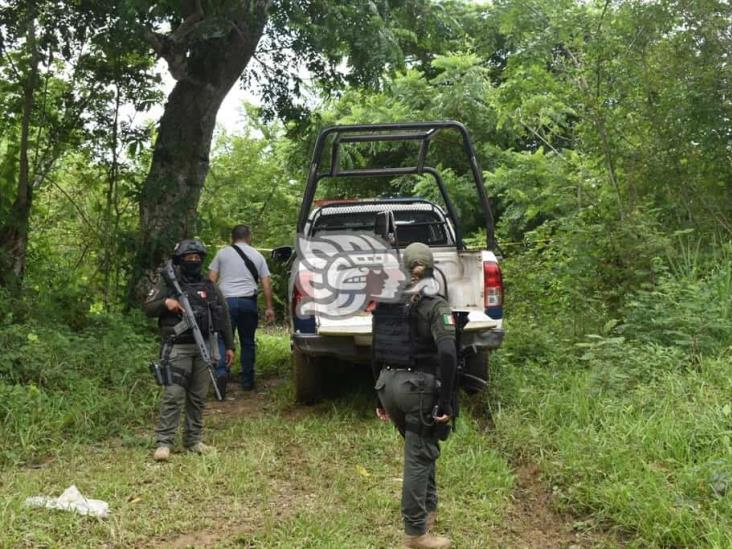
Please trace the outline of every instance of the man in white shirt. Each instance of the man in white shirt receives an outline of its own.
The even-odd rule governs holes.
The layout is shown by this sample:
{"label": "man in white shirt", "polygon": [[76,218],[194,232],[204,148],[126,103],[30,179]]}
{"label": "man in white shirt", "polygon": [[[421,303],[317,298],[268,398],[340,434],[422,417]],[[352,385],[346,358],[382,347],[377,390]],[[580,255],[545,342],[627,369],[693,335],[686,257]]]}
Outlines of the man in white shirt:
{"label": "man in white shirt", "polygon": [[[258,283],[261,281],[266,306],[265,321],[270,322],[274,320],[274,313],[272,305],[272,291],[270,274],[265,258],[251,246],[251,231],[247,225],[237,225],[232,230],[232,245],[219,250],[209,266],[209,279],[218,285],[228,305],[232,329],[238,333],[241,349],[241,372],[240,383],[243,390],[253,390],[255,383],[255,333],[258,323],[257,295]],[[216,372],[224,385],[228,374],[224,366]]]}

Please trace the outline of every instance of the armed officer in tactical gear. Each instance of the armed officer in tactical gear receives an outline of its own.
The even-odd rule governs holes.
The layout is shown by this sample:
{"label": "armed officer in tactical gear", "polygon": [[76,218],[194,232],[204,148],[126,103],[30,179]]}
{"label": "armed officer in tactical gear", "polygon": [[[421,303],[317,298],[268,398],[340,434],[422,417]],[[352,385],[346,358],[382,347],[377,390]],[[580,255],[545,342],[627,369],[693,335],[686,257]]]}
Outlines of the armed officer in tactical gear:
{"label": "armed officer in tactical gear", "polygon": [[379,403],[376,412],[378,417],[385,421],[391,419],[405,440],[403,481],[401,505],[405,531],[404,546],[410,548],[438,549],[450,547],[450,540],[446,537],[430,535],[429,530],[436,519],[437,495],[435,476],[435,463],[440,454],[439,440],[447,438],[451,416],[457,364],[455,341],[455,330],[450,307],[444,298],[427,289],[437,287],[432,275],[434,262],[432,253],[428,246],[415,242],[406,248],[402,257],[411,277],[411,283],[397,303],[378,303],[373,312],[373,366]]}
{"label": "armed officer in tactical gear", "polygon": [[[201,442],[204,406],[209,386],[209,376],[208,367],[203,361],[190,329],[176,336],[174,328],[181,320],[182,307],[165,277],[161,276],[157,285],[150,291],[143,307],[146,314],[151,317],[157,317],[161,339],[161,361],[168,364],[172,372],[172,383],[165,386],[160,406],[160,417],[156,433],[157,447],[153,456],[156,461],[167,461],[173,446],[181,411],[185,409],[183,444],[186,449],[198,453],[205,453],[213,449]],[[234,345],[226,302],[217,287],[202,275],[202,262],[208,250],[200,240],[183,240],[176,245],[172,258],[177,278],[193,309],[197,323],[208,344],[215,333],[223,337],[227,363],[231,364],[234,354]]]}

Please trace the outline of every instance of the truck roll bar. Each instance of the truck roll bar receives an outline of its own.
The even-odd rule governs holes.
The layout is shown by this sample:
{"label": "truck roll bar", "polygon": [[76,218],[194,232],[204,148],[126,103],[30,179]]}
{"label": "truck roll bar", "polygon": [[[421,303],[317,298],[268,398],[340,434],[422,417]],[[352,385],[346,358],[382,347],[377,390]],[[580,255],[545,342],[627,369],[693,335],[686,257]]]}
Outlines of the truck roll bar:
{"label": "truck roll bar", "polygon": [[[486,239],[487,248],[493,252],[497,247],[494,230],[494,220],[490,202],[485,189],[474,147],[466,127],[457,121],[444,121],[334,126],[322,129],[317,138],[297,224],[297,232],[302,234],[312,205],[318,184],[324,178],[376,177],[429,174],[434,178],[447,209],[447,213],[453,223],[458,249],[464,249],[461,226],[453,203],[450,198],[443,180],[435,167],[425,165],[430,142],[436,134],[442,131],[457,131],[462,137],[463,149],[469,164],[485,221]],[[385,142],[407,142],[409,141],[420,142],[419,152],[416,164],[410,167],[387,167],[340,170],[340,153],[342,144]],[[330,168],[324,171],[320,171],[326,146],[326,142],[332,135]]]}

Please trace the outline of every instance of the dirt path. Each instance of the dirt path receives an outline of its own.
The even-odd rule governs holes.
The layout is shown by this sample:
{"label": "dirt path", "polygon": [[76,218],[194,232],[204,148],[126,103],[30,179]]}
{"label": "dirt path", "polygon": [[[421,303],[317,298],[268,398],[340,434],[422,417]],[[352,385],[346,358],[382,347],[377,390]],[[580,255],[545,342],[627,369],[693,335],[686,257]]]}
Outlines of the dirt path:
{"label": "dirt path", "polygon": [[[253,537],[262,525],[256,522],[234,525],[225,523],[220,528],[200,531],[192,533],[184,534],[176,538],[164,538],[156,540],[145,547],[155,547],[177,549],[218,547],[222,545],[241,547],[249,547],[243,540]],[[279,482],[275,489],[275,495],[269,505],[271,516],[279,520],[285,520],[291,516],[303,502],[298,499],[299,494],[285,483]]]}
{"label": "dirt path", "polygon": [[[233,383],[229,383],[227,400],[223,402],[212,400],[207,403],[206,415],[215,421],[232,420],[238,418],[252,418],[266,413],[271,405],[267,393],[283,381],[276,379],[270,379],[263,382],[258,390],[251,392],[243,392]],[[239,547],[247,547],[241,541],[253,536],[262,525],[255,522],[236,525],[222,524],[220,528],[187,533],[174,538],[168,537],[159,538],[143,545],[149,547],[178,549],[218,547],[222,545],[235,545]],[[276,480],[277,484],[274,488],[275,495],[269,505],[273,517],[284,521],[306,502],[300,501],[297,489],[281,481]]]}
{"label": "dirt path", "polygon": [[552,495],[547,486],[542,482],[538,468],[534,465],[519,465],[516,470],[517,482],[512,495],[512,507],[507,513],[505,523],[497,532],[498,545],[502,547],[541,549],[548,548],[557,548],[576,549],[592,547],[605,547],[613,545],[606,540],[585,532],[578,532],[573,528],[574,522],[572,518],[560,515],[552,508]]}
{"label": "dirt path", "polygon": [[[549,487],[542,481],[539,469],[534,464],[520,464],[515,467],[516,483],[511,498],[511,507],[507,512],[502,525],[495,529],[496,547],[527,549],[577,549],[603,547],[616,547],[618,543],[603,535],[575,530],[575,519],[556,513],[552,503],[553,497]],[[227,546],[231,545],[244,546],[241,541],[252,537],[262,525],[256,524],[224,525],[220,529],[186,534],[174,539],[164,538],[151,541],[147,547],[170,547],[175,548]],[[270,403],[266,393],[282,381],[267,379],[258,392],[242,394],[236,387],[229,393],[233,399],[223,403],[211,402],[207,413],[220,421],[242,417],[254,417],[267,413]],[[275,496],[270,504],[280,519],[285,519],[300,507],[308,505],[307,494],[299,494],[296,488],[281,482],[275,489]],[[293,406],[283,412],[295,418],[308,414],[308,408]]]}

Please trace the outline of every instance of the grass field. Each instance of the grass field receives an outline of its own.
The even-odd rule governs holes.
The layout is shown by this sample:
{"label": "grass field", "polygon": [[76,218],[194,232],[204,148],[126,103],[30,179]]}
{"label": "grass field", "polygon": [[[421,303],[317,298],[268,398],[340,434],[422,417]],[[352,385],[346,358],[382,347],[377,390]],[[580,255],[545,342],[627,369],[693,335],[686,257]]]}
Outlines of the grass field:
{"label": "grass field", "polygon": [[[553,487],[554,505],[558,509],[589,520],[588,525],[612,532],[626,545],[636,547],[732,547],[732,432],[730,359],[706,359],[697,364],[685,363],[672,353],[661,361],[658,349],[627,348],[634,357],[621,364],[611,362],[584,368],[570,362],[550,368],[530,364],[506,374],[514,391],[505,390],[504,398],[513,400],[496,421],[495,437],[507,455],[521,455],[538,464],[544,479]],[[655,370],[653,376],[633,370],[632,360],[653,363]]]}
{"label": "grass field", "polygon": [[[169,464],[152,463],[150,433],[142,432],[94,445],[68,446],[55,460],[38,468],[16,469],[2,477],[0,490],[3,496],[1,525],[3,546],[97,547],[102,546],[195,546],[208,545],[260,547],[393,547],[400,542],[401,440],[390,426],[376,421],[368,394],[359,392],[316,407],[302,408],[290,406],[290,386],[284,381],[270,380],[258,395],[238,393],[235,402],[212,403],[208,415],[208,440],[218,448],[216,455],[198,456],[176,453]],[[465,421],[460,435],[446,443],[438,466],[442,500],[439,530],[449,531],[460,547],[492,547],[492,531],[502,521],[514,480],[507,462],[494,451],[476,421]],[[106,500],[112,508],[109,519],[84,518],[68,513],[23,508],[24,497],[36,494],[58,494],[73,482],[87,496]]]}
{"label": "grass field", "polygon": [[[219,448],[216,454],[201,457],[177,452],[169,464],[152,462],[155,393],[147,378],[112,391],[55,392],[31,386],[3,404],[4,461],[0,482],[0,547],[357,547],[398,547],[402,536],[399,504],[403,443],[392,427],[375,420],[368,374],[343,379],[344,393],[313,407],[294,406],[289,369],[289,343],[284,332],[270,332],[259,335],[260,389],[255,393],[235,393],[235,401],[212,402],[207,410],[206,441]],[[466,402],[458,433],[445,442],[437,470],[441,501],[437,531],[452,536],[456,547],[732,547],[732,464],[729,357],[693,359],[675,348],[608,340],[584,356],[545,353],[542,364],[519,355],[520,343],[510,343],[493,365],[493,389],[486,397]],[[109,519],[95,519],[64,512],[24,508],[26,496],[57,495],[73,483],[88,497],[106,500],[112,509]],[[139,361],[146,351],[141,347],[131,354]],[[61,348],[54,357],[70,361]],[[13,415],[13,406],[29,415]],[[123,369],[118,379],[132,378]],[[118,418],[110,409],[120,405]],[[101,415],[84,412],[90,406]]]}

